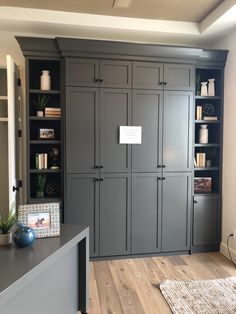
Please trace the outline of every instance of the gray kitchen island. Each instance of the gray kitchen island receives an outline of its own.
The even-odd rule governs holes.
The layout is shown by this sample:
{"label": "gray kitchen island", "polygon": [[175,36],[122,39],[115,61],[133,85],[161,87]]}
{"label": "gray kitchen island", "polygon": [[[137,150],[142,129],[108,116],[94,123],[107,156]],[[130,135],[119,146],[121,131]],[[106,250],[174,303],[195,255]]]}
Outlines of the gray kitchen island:
{"label": "gray kitchen island", "polygon": [[83,313],[88,313],[89,249],[89,228],[84,226],[74,225],[61,225],[61,235],[57,237],[37,239],[32,246],[20,249],[13,245],[9,247],[0,247],[0,314],[20,314],[25,313],[42,314],[74,314],[80,311]]}

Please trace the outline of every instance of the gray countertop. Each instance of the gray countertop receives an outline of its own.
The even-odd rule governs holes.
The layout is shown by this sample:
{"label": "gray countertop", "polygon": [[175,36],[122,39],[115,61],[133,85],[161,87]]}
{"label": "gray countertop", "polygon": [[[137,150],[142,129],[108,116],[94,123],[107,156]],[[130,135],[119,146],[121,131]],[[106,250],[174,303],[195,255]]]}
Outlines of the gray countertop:
{"label": "gray countertop", "polygon": [[58,237],[36,239],[33,245],[25,248],[17,248],[14,244],[9,247],[0,247],[0,297],[12,286],[15,285],[25,277],[27,282],[27,275],[32,278],[34,276],[34,272],[43,271],[44,265],[49,263],[63,255],[85,237],[88,236],[88,227],[76,225],[61,225],[61,235]]}

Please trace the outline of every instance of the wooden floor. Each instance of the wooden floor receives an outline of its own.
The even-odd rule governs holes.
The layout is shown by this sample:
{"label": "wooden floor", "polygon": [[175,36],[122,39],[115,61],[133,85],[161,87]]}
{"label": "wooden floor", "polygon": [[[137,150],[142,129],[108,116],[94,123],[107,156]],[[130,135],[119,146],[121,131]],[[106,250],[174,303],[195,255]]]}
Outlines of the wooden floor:
{"label": "wooden floor", "polygon": [[162,314],[171,313],[167,304],[159,291],[159,283],[165,279],[188,280],[212,279],[221,278],[229,276],[236,276],[236,270],[229,260],[219,253],[206,253],[202,254],[186,255],[181,256],[161,257],[130,259],[106,261],[97,261],[90,264],[90,305],[89,314],[142,314],[140,313],[154,314],[158,313]]}

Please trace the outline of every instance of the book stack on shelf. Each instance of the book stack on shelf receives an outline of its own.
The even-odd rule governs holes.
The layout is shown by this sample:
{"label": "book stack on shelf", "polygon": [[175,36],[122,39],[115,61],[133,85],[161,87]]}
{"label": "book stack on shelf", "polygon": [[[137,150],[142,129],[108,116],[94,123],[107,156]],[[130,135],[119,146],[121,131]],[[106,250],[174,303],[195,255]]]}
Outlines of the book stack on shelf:
{"label": "book stack on shelf", "polygon": [[38,170],[44,169],[48,169],[48,154],[46,153],[37,153],[35,156],[35,161],[36,169],[40,169]]}
{"label": "book stack on shelf", "polygon": [[196,168],[197,167],[206,167],[206,153],[197,153],[196,156],[196,158],[194,162]]}
{"label": "book stack on shelf", "polygon": [[45,117],[51,117],[60,118],[61,116],[61,108],[46,107],[45,110]]}

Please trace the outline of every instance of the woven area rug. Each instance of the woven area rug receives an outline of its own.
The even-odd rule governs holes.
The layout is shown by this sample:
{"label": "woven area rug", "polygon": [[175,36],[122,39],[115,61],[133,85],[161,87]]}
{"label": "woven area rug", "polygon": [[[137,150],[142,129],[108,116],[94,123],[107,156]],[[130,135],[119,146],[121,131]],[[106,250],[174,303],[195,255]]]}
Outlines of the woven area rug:
{"label": "woven area rug", "polygon": [[178,314],[192,314],[190,313],[207,314],[225,314],[236,313],[236,277],[229,277],[224,279],[210,280],[185,281],[165,280],[160,285],[160,289],[171,309],[173,313]]}

